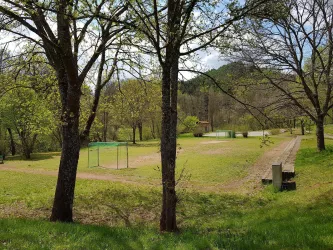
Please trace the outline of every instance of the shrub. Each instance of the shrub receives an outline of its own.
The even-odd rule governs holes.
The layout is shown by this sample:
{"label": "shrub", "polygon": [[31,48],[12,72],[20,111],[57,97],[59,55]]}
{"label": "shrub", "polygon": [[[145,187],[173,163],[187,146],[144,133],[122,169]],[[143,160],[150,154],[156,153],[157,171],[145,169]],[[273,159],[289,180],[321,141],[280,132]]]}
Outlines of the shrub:
{"label": "shrub", "polygon": [[280,129],[271,129],[270,132],[271,135],[277,135],[281,133]]}
{"label": "shrub", "polygon": [[198,125],[196,124],[200,121],[199,120],[196,116],[188,116],[184,119],[183,123],[182,123],[185,128],[184,129],[182,132],[193,132],[197,129]]}

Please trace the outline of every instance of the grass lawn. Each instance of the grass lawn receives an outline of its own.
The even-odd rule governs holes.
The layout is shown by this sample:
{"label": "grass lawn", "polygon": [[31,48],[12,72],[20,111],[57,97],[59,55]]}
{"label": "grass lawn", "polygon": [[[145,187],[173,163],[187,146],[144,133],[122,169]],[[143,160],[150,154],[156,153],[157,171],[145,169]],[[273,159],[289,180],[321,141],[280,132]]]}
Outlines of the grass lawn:
{"label": "grass lawn", "polygon": [[[209,143],[217,140],[214,138],[197,138],[185,136],[178,139],[177,175],[179,176],[181,172],[185,172],[191,184],[198,186],[205,186],[208,182],[212,185],[228,182],[236,178],[242,178],[247,174],[247,170],[258,158],[262,154],[266,151],[277,145],[284,140],[289,139],[286,137],[271,137],[274,144],[269,147],[260,148],[260,142],[259,138],[252,138],[222,139],[220,143]],[[81,150],[78,169],[79,173],[108,174],[123,176],[128,180],[133,180],[144,183],[151,180],[159,183],[161,174],[160,171],[159,142],[155,140],[141,143],[129,146],[129,169],[122,169],[88,168],[88,154],[87,149]],[[56,171],[59,165],[60,153],[44,153],[33,155],[33,159],[29,161],[18,159],[21,157],[9,157],[5,164],[12,167],[34,170],[51,170]],[[103,165],[116,164],[116,147],[109,150],[101,149],[101,157],[104,162],[109,158],[109,163]],[[133,164],[138,166],[133,167]],[[124,155],[124,148],[122,152]]]}
{"label": "grass lawn", "polygon": [[[333,124],[327,124],[329,125],[325,125],[324,130],[325,133],[331,135],[333,135]],[[315,132],[315,128],[314,126],[314,130]]]}
{"label": "grass lawn", "polygon": [[[50,214],[56,179],[54,176],[0,171],[0,249],[161,249],[333,249],[333,186],[332,182],[333,172],[333,140],[327,140],[328,150],[320,153],[316,152],[316,140],[308,135],[303,141],[296,160],[296,191],[275,193],[270,185],[260,191],[246,195],[242,194],[199,192],[191,188],[179,188],[178,220],[181,234],[158,234],[158,223],[160,207],[160,187],[95,180],[78,180],[76,188],[75,211],[76,224],[48,223],[47,219]],[[224,183],[236,173],[241,176],[246,173],[247,166],[251,165],[266,148],[260,150],[258,138],[246,140],[237,139],[232,141],[218,144],[200,144],[210,139],[204,138],[182,138],[179,142],[183,151],[179,153],[178,164],[180,168],[184,165],[191,171],[191,181],[199,185],[212,185],[217,182]],[[102,174],[107,171],[126,176],[138,174],[146,178],[158,178],[159,172],[144,165],[133,170],[117,170],[94,169]],[[31,167],[50,169],[57,168],[51,164],[55,159],[51,158],[35,161],[38,165],[29,166]],[[205,154],[206,149],[217,153],[221,146],[229,154]],[[22,160],[10,162],[20,168],[27,168]],[[80,171],[94,171],[84,167],[80,164]],[[154,146],[147,146],[152,153],[158,148]],[[284,137],[276,137],[276,144],[284,140]],[[45,167],[40,162],[51,163]]]}

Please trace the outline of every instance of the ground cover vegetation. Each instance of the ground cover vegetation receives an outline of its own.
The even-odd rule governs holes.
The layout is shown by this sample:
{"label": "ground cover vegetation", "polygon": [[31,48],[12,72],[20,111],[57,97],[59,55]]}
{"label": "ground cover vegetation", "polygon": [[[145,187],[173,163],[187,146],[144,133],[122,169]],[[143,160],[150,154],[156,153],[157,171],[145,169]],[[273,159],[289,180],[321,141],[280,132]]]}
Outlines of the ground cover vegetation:
{"label": "ground cover vegetation", "polygon": [[[332,190],[332,183],[325,177],[331,175],[331,147],[332,141],[328,140],[328,149],[319,154],[316,150],[316,141],[313,135],[304,138],[296,162],[298,191],[292,192],[274,193],[270,186],[244,194],[239,189],[236,193],[195,190],[194,188],[180,189],[178,211],[179,225],[182,229],[179,235],[157,233],[160,205],[160,188],[146,185],[146,178],[139,183],[127,183],[78,179],[77,184],[75,219],[81,223],[72,225],[54,224],[46,221],[52,206],[52,196],[56,180],[55,176],[44,176],[37,174],[20,173],[1,171],[1,194],[1,243],[10,250],[20,246],[35,248],[42,246],[46,248],[62,248],[79,249],[87,245],[97,249],[116,246],[121,249],[130,248],[145,248],[152,249],[169,247],[177,249],[219,248],[274,249],[286,248],[309,249],[326,249],[332,247],[332,206],[330,197]],[[223,183],[223,179],[212,181],[202,175],[202,182],[208,186]],[[42,231],[50,232],[46,235],[41,237]],[[196,171],[204,171],[198,166]],[[73,241],[76,236],[81,239]]]}
{"label": "ground cover vegetation", "polygon": [[[2,185],[0,222],[4,228],[0,241],[4,247],[15,248],[20,245],[33,249],[40,240],[34,227],[53,230],[43,241],[45,248],[82,248],[85,243],[97,249],[116,244],[121,248],[246,248],[257,249],[262,243],[273,249],[300,247],[305,248],[330,248],[332,243],[330,220],[330,208],[331,182],[324,180],[324,176],[331,176],[330,161],[332,126],[332,86],[333,40],[332,35],[333,7],[329,0],[304,1],[300,0],[276,1],[263,0],[243,1],[200,1],[196,0],[138,1],[14,1],[0,0],[0,33],[4,35],[0,40],[0,155],[5,156],[5,165],[0,172]],[[298,191],[289,193],[274,193],[271,188],[248,182],[256,162],[268,151],[285,143],[295,134],[302,134],[304,139],[296,160]],[[114,150],[106,148],[100,151],[101,160],[99,168],[88,168],[88,142],[129,141],[130,160],[128,169],[115,170],[114,165],[125,156],[119,156]],[[229,62],[218,69],[208,70],[195,59],[201,52],[217,49]],[[232,139],[193,138],[193,134],[220,129],[234,130],[245,137]],[[74,219],[83,224],[74,225],[77,234],[83,233],[86,237],[82,242],[72,243],[71,225],[50,224],[44,220],[49,217],[52,222],[73,222]],[[270,130],[272,137],[246,138],[250,130]],[[182,229],[182,234],[156,235],[157,224],[161,232],[177,232]],[[305,225],[313,220],[317,231],[309,233]],[[286,225],[296,229],[290,234],[282,229]],[[190,72],[194,77],[185,80],[183,72]],[[90,240],[95,235],[104,241]],[[130,237],[130,242],[125,244],[125,237]],[[30,244],[25,238],[35,238]],[[114,235],[109,239],[105,239],[109,233]],[[277,226],[273,229],[269,228],[272,223]],[[315,125],[316,135],[311,134]]]}

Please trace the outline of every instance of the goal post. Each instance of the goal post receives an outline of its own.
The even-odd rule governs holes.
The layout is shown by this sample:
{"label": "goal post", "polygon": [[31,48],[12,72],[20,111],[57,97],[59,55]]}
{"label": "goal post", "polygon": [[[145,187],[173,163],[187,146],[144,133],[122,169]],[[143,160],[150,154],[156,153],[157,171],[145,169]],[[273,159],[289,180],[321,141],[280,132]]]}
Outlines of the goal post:
{"label": "goal post", "polygon": [[128,158],[128,142],[92,142],[88,144],[88,168],[96,167],[100,167],[114,169],[127,168],[129,167]]}

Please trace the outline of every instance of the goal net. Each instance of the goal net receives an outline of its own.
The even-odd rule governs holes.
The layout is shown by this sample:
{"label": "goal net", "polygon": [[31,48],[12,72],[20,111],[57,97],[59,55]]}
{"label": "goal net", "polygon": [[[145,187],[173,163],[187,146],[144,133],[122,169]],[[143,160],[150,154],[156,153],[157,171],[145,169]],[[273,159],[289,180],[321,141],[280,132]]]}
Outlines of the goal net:
{"label": "goal net", "polygon": [[93,142],[88,145],[88,168],[95,167],[100,167],[112,169],[128,168],[128,142]]}

